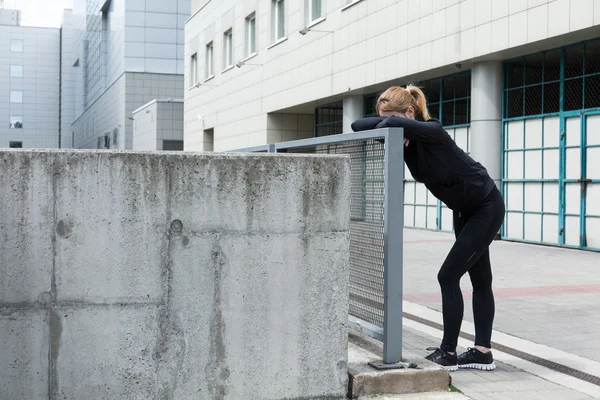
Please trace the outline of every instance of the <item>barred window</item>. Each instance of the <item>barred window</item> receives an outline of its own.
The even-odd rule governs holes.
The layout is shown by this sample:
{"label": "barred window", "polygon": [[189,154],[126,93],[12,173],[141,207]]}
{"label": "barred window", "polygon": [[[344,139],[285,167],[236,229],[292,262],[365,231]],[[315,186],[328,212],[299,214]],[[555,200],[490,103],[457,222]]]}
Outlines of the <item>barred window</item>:
{"label": "barred window", "polygon": [[336,102],[320,106],[315,109],[315,137],[325,136],[343,133],[343,101]]}

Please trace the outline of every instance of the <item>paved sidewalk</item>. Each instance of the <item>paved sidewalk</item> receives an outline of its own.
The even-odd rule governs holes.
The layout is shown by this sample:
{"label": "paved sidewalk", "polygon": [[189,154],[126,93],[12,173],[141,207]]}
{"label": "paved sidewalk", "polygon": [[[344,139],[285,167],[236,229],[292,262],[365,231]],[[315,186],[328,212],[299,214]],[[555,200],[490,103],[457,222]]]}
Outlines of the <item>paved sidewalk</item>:
{"label": "paved sidewalk", "polygon": [[[496,361],[497,367],[494,371],[459,370],[451,373],[452,379],[452,385],[473,400],[579,400],[592,399],[594,398],[574,390],[561,386],[509,365]],[[439,339],[410,328],[404,326],[403,333],[403,348],[413,353],[424,356],[428,354],[427,347],[439,345]],[[422,394],[421,400],[430,400],[445,399],[440,394]],[[464,352],[465,348],[459,348],[459,352]]]}
{"label": "paved sidewalk", "polygon": [[[494,276],[494,290],[496,298],[496,315],[494,329],[521,338],[600,362],[600,279],[600,253],[498,241],[491,245],[492,268]],[[454,241],[454,234],[408,229],[404,230],[404,300],[441,311],[441,300],[437,278],[437,272]],[[465,297],[465,320],[473,322],[469,290],[471,285],[466,275],[461,284]]]}

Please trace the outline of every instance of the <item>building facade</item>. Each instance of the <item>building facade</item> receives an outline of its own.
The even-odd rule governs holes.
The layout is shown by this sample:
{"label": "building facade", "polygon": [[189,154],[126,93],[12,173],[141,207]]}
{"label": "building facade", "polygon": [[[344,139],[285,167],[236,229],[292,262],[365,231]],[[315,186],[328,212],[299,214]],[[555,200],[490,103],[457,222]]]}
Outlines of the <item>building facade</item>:
{"label": "building facade", "polygon": [[74,104],[65,105],[63,113],[74,115],[70,132],[74,148],[104,148],[131,149],[133,145],[133,111],[155,98],[183,98],[183,78],[184,24],[190,14],[190,0],[75,0],[70,23],[63,30],[63,36],[72,38],[73,50],[64,55],[63,64],[67,82],[74,82]]}
{"label": "building facade", "polygon": [[144,151],[166,150],[171,151],[183,151],[183,100],[179,99],[156,99],[144,105],[133,112],[133,150]]}
{"label": "building facade", "polygon": [[58,79],[60,67],[59,63],[60,29],[26,27],[20,25],[20,15],[18,11],[0,9],[0,147],[23,148],[58,148],[59,106],[59,97],[60,87]]}
{"label": "building facade", "polygon": [[[415,82],[425,89],[433,116],[439,118],[460,147],[484,164],[502,191],[508,208],[502,234],[504,239],[596,250],[600,250],[600,162],[600,95],[600,3],[592,0],[301,0],[213,0],[192,2],[192,16],[186,24],[185,77],[185,150],[227,150],[308,137],[349,132],[351,121],[373,114],[376,96],[387,87]],[[451,231],[452,214],[406,171],[405,192],[405,224],[412,227]]]}

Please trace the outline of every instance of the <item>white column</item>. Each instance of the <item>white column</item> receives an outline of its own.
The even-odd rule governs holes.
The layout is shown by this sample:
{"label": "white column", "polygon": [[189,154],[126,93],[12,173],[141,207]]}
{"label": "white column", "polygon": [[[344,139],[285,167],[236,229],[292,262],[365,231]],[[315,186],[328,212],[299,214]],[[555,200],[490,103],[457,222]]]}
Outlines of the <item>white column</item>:
{"label": "white column", "polygon": [[498,61],[474,63],[472,70],[471,91],[471,126],[470,130],[471,140],[471,156],[485,167],[497,186],[500,187],[501,172],[502,130],[502,63]]}
{"label": "white column", "polygon": [[355,121],[359,119],[363,118],[364,110],[364,97],[361,95],[352,95],[350,96],[345,96],[343,99],[343,133],[351,133],[352,131],[351,124]]}

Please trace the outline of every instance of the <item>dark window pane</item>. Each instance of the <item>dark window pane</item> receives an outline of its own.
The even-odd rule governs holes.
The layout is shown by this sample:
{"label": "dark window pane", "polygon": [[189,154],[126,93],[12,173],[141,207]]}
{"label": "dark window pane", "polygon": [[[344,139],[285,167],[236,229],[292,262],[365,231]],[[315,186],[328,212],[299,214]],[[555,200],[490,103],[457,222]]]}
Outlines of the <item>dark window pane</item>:
{"label": "dark window pane", "polygon": [[170,151],[183,151],[184,147],[184,143],[183,141],[171,140],[163,140],[163,150]]}
{"label": "dark window pane", "polygon": [[439,110],[440,108],[439,103],[437,104],[432,104],[428,106],[428,109],[431,116],[433,118],[439,119]]}
{"label": "dark window pane", "polygon": [[462,74],[456,76],[455,81],[456,98],[462,98],[470,96],[471,86],[471,76],[470,72]]}
{"label": "dark window pane", "polygon": [[564,94],[564,111],[579,110],[583,108],[582,100],[583,83],[583,79],[579,78],[565,81]]}
{"label": "dark window pane", "polygon": [[543,77],[543,54],[537,54],[526,57],[525,76],[525,84],[530,85],[542,83]]}
{"label": "dark window pane", "polygon": [[542,113],[542,85],[538,85],[525,88],[525,115],[529,116],[532,115],[538,115]]}
{"label": "dark window pane", "polygon": [[507,118],[511,118],[523,116],[523,89],[515,89],[507,91],[506,96],[506,102],[507,100],[506,108]]}
{"label": "dark window pane", "polygon": [[544,102],[543,113],[554,113],[560,111],[560,84],[559,82],[544,84]]}
{"label": "dark window pane", "polygon": [[544,69],[544,81],[548,82],[549,81],[554,81],[560,79],[560,61],[561,55],[560,51],[550,51],[545,54]]}
{"label": "dark window pane", "polygon": [[444,102],[442,105],[442,121],[441,121],[443,126],[449,126],[454,125],[454,101],[449,101],[451,102]]}
{"label": "dark window pane", "polygon": [[440,87],[441,81],[438,79],[433,79],[435,80],[428,81],[421,85],[423,92],[424,92],[428,102],[431,103],[439,102],[440,98]]}
{"label": "dark window pane", "polygon": [[462,100],[457,100],[455,104],[455,119],[454,124],[457,125],[465,124],[469,122],[468,117],[468,111],[469,101],[466,99]]}
{"label": "dark window pane", "polygon": [[585,92],[584,107],[587,109],[600,107],[600,75],[593,75],[585,78]]}
{"label": "dark window pane", "polygon": [[578,77],[583,75],[583,67],[584,49],[584,45],[578,45],[566,49],[565,64],[565,78]]}
{"label": "dark window pane", "polygon": [[513,61],[506,64],[506,88],[511,88],[520,87],[524,85],[524,66],[522,61]]}
{"label": "dark window pane", "polygon": [[591,74],[600,73],[600,41],[594,41],[586,44],[586,55],[585,70],[585,74]]}
{"label": "dark window pane", "polygon": [[451,77],[443,79],[443,89],[442,96],[443,96],[442,100],[450,100],[455,98],[455,79],[454,77]]}

